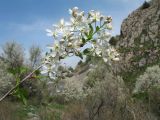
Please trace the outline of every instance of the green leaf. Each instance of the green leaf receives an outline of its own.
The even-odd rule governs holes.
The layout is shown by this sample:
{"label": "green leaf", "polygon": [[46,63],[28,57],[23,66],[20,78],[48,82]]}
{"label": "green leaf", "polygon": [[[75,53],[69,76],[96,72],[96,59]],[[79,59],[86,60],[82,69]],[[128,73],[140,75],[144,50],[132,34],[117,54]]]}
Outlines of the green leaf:
{"label": "green leaf", "polygon": [[87,39],[87,41],[91,40],[92,39],[92,35],[89,35]]}
{"label": "green leaf", "polygon": [[88,35],[89,36],[87,32],[84,32],[85,35],[88,39]]}
{"label": "green leaf", "polygon": [[86,55],[88,55],[91,51],[91,49],[89,48],[86,49],[82,52]]}
{"label": "green leaf", "polygon": [[92,39],[94,30],[92,25],[90,24],[89,23],[90,32],[89,30],[88,40],[91,40]]}
{"label": "green leaf", "polygon": [[14,89],[14,92],[11,94],[16,97],[21,101],[22,101],[25,106],[27,103],[27,99],[29,95],[28,96],[28,91],[26,89],[17,87],[15,91]]}
{"label": "green leaf", "polygon": [[90,23],[89,26],[90,30],[89,35],[92,35],[94,30],[92,25]]}
{"label": "green leaf", "polygon": [[40,70],[36,70],[35,73],[36,77],[37,76],[41,74]]}
{"label": "green leaf", "polygon": [[27,105],[27,99],[24,97],[22,97],[22,101],[24,105]]}
{"label": "green leaf", "polygon": [[98,26],[96,26],[96,32],[100,30],[100,27]]}
{"label": "green leaf", "polygon": [[28,68],[26,67],[20,67],[20,74],[23,74],[27,72],[28,70]]}
{"label": "green leaf", "polygon": [[16,77],[16,85],[19,85],[20,80],[19,76],[17,79]]}
{"label": "green leaf", "polygon": [[86,40],[83,36],[82,41],[84,43],[86,43]]}

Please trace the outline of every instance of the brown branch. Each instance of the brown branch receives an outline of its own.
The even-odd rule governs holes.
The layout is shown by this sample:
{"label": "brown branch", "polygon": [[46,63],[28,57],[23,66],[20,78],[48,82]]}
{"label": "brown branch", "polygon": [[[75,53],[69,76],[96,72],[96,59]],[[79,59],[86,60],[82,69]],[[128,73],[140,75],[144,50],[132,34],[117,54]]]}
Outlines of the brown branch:
{"label": "brown branch", "polygon": [[13,89],[14,90],[21,84],[33,75],[33,73],[34,73],[42,67],[42,65],[41,65],[38,67],[29,74],[23,79],[18,83],[20,84],[18,84],[11,89],[4,95],[0,98],[0,102],[4,100],[11,92],[12,94]]}

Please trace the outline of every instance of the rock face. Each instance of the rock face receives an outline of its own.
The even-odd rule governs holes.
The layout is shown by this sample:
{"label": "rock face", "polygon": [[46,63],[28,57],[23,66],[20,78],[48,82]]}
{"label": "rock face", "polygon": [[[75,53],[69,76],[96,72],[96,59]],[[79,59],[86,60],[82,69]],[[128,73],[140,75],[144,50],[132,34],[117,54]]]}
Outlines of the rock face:
{"label": "rock face", "polygon": [[120,45],[127,47],[133,47],[135,46],[134,42],[135,43],[137,38],[140,38],[140,41],[138,41],[142,44],[147,41],[154,41],[155,46],[159,43],[160,43],[159,39],[160,31],[160,1],[158,0],[154,0],[149,3],[145,2],[141,7],[130,14],[127,19],[124,20],[121,27],[121,39],[123,39],[123,41]]}
{"label": "rock face", "polygon": [[118,48],[120,52],[122,57],[123,65],[121,68],[127,70],[127,71],[132,69],[129,68],[133,68],[144,67],[147,65],[153,64],[158,62],[160,57],[160,0],[153,0],[150,2],[144,2],[144,4],[139,8],[130,14],[123,22],[121,26],[121,32],[120,36],[116,37],[117,45],[116,47]]}

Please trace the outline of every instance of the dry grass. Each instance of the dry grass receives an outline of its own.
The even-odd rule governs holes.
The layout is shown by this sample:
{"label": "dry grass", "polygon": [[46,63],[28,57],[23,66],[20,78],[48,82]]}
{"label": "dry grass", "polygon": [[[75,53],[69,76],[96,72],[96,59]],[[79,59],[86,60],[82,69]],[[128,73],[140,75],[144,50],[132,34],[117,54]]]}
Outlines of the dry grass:
{"label": "dry grass", "polygon": [[88,117],[86,109],[84,105],[85,104],[81,104],[79,103],[77,104],[72,104],[68,105],[67,109],[66,110],[63,115],[62,120],[88,120]]}
{"label": "dry grass", "polygon": [[0,102],[0,120],[23,120],[19,118],[18,117],[16,114],[16,112],[17,106],[15,104],[8,101],[4,101]]}

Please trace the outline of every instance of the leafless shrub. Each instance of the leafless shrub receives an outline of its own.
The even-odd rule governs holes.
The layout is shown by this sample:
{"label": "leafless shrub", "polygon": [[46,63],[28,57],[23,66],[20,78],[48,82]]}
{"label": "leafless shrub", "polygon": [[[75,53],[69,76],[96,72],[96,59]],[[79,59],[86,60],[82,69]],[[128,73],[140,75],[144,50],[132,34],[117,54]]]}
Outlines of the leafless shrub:
{"label": "leafless shrub", "polygon": [[42,51],[40,47],[38,46],[32,45],[34,46],[31,46],[30,50],[29,48],[29,58],[32,68],[33,68],[39,65],[41,60],[41,56],[42,58],[41,53]]}
{"label": "leafless shrub", "polygon": [[7,42],[3,47],[3,52],[2,56],[5,60],[5,61],[9,63],[11,68],[19,67],[22,66],[22,65],[24,61],[24,50],[21,45],[17,43],[14,41],[10,42]]}

